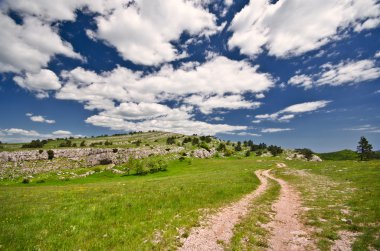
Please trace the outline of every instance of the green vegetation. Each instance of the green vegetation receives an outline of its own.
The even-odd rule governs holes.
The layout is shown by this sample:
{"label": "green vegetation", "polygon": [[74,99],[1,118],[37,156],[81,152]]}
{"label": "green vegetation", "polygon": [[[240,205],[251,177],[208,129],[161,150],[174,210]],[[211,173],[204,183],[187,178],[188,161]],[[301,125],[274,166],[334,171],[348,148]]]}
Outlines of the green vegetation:
{"label": "green vegetation", "polygon": [[370,159],[372,156],[373,155],[372,146],[365,137],[361,137],[357,147],[357,152],[359,156],[361,161]]}
{"label": "green vegetation", "polygon": [[51,181],[47,180],[43,183],[32,182],[27,184],[0,186],[0,216],[0,244],[5,249],[22,249],[29,247],[45,250],[55,250],[59,249],[72,250],[106,249],[121,250],[174,249],[179,243],[176,237],[179,233],[178,228],[187,233],[190,227],[198,224],[198,219],[201,214],[200,209],[210,209],[217,208],[228,202],[239,199],[242,195],[251,191],[258,185],[258,179],[253,175],[253,171],[259,167],[252,159],[212,159],[206,160],[194,159],[190,166],[188,162],[173,161],[169,163],[168,171],[145,176],[125,176],[113,174],[108,171],[98,172],[86,178],[66,181]]}
{"label": "green vegetation", "polygon": [[380,165],[379,161],[358,162],[354,161],[327,161],[318,163],[297,161],[287,161],[288,168],[276,169],[276,175],[286,180],[301,191],[304,206],[308,209],[304,216],[304,221],[316,230],[314,238],[317,240],[318,247],[322,250],[329,250],[333,241],[339,238],[338,232],[343,230],[353,232],[358,235],[354,243],[353,250],[367,250],[370,246],[376,250],[380,250],[380,240],[378,237],[380,233],[380,202]]}
{"label": "green vegetation", "polygon": [[317,154],[324,160],[333,160],[337,161],[342,160],[358,160],[358,154],[355,152],[351,150],[349,150],[345,149],[347,150],[336,151],[338,152],[322,153]]}

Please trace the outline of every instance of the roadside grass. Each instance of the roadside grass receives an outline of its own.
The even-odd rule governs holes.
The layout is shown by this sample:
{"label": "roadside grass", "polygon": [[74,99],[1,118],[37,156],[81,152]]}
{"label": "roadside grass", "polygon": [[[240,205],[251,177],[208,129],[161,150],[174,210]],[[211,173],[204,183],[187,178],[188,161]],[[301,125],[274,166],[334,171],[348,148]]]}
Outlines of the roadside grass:
{"label": "roadside grass", "polygon": [[0,249],[9,250],[109,250],[151,250],[174,249],[180,244],[180,235],[186,235],[191,227],[197,224],[205,209],[215,209],[226,203],[240,199],[240,197],[256,188],[259,182],[253,172],[258,168],[266,168],[267,162],[258,163],[254,158],[232,159],[193,159],[191,165],[187,162],[171,161],[167,171],[144,176],[122,176],[112,175],[107,172],[97,173],[86,178],[67,181],[47,180],[43,183],[0,185]]}
{"label": "roadside grass", "polygon": [[317,245],[322,250],[329,250],[334,241],[340,238],[338,231],[350,231],[358,234],[353,243],[353,250],[367,250],[371,249],[380,250],[380,161],[359,162],[355,161],[326,161],[319,163],[296,161],[287,161],[288,168],[280,169],[275,169],[275,174],[299,189],[302,194],[303,205],[306,209],[304,216],[304,221],[313,227]]}
{"label": "roadside grass", "polygon": [[279,196],[281,186],[279,184],[271,179],[268,179],[268,186],[266,191],[259,197],[252,201],[249,214],[234,228],[234,235],[231,241],[231,244],[228,248],[228,250],[265,250],[269,247],[268,245],[268,241],[270,237],[270,233],[268,229],[265,228],[265,224],[269,223],[271,220],[271,215],[273,215],[272,205]]}

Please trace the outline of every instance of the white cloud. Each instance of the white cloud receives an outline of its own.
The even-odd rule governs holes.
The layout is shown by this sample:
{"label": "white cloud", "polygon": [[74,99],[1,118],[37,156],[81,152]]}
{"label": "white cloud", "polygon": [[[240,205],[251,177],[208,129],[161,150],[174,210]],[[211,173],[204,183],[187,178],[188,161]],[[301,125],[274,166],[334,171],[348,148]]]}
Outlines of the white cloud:
{"label": "white cloud", "polygon": [[338,86],[346,84],[352,84],[365,83],[363,82],[374,80],[380,77],[380,67],[376,66],[376,62],[374,60],[364,59],[366,60],[350,61],[343,61],[335,65],[329,63],[325,64],[320,67],[320,72],[316,74],[312,75],[305,75],[303,74],[294,76],[287,82],[292,85],[304,87],[306,89],[317,86],[325,85]]}
{"label": "white cloud", "polygon": [[39,98],[43,98],[48,97],[48,93],[45,91],[52,90],[58,90],[61,86],[61,85],[58,78],[55,73],[50,70],[46,69],[42,69],[37,73],[27,73],[23,76],[18,76],[14,77],[14,81],[21,87],[31,91],[35,91],[38,92]]}
{"label": "white cloud", "polygon": [[46,67],[51,58],[58,54],[64,55],[72,58],[81,59],[80,55],[74,52],[72,46],[68,43],[63,41],[57,33],[50,25],[42,22],[34,17],[25,17],[21,25],[17,24],[9,17],[0,11],[0,72],[13,72],[18,73],[24,70],[30,72],[37,73],[41,68]]}
{"label": "white cloud", "polygon": [[245,132],[238,132],[240,133],[235,133],[236,135],[241,136],[247,136],[260,137],[261,135],[260,134]]}
{"label": "white cloud", "polygon": [[377,67],[373,60],[362,60],[358,61],[354,61],[342,62],[337,65],[325,64],[323,73],[317,78],[317,85],[331,85],[336,86],[344,84],[350,84],[359,83],[376,79],[380,77],[380,67]]}
{"label": "white cloud", "polygon": [[51,124],[55,123],[55,120],[51,120],[47,119],[44,117],[40,115],[34,115],[31,113],[27,113],[26,115],[28,118],[29,116],[31,120],[35,122],[46,123]]}
{"label": "white cloud", "polygon": [[290,128],[264,128],[266,129],[262,129],[261,132],[266,133],[273,133],[287,131],[294,130]]}
{"label": "white cloud", "polygon": [[306,102],[292,105],[285,108],[275,113],[271,114],[263,114],[257,115],[254,117],[258,120],[256,121],[267,120],[273,120],[281,122],[287,122],[294,118],[296,114],[315,111],[324,107],[328,105],[327,104],[331,102],[332,101],[320,100],[322,101]]}
{"label": "white cloud", "polygon": [[222,108],[231,110],[242,109],[249,109],[249,108],[253,109],[257,108],[262,104],[259,102],[253,102],[247,101],[240,95],[216,96],[207,97],[199,95],[193,95],[187,98],[186,98],[184,102],[199,107],[200,111],[205,114],[210,114],[216,109]]}
{"label": "white cloud", "polygon": [[28,142],[32,140],[40,139],[44,139],[62,137],[66,137],[70,136],[77,137],[83,137],[83,135],[74,135],[69,131],[63,130],[59,130],[51,133],[43,134],[45,133],[40,133],[34,130],[29,130],[17,128],[11,128],[9,129],[0,129],[0,140],[6,142]]}
{"label": "white cloud", "polygon": [[70,136],[73,134],[69,131],[63,130],[56,130],[58,131],[54,131],[52,134],[56,136]]}
{"label": "white cloud", "polygon": [[[261,93],[271,88],[274,84],[271,75],[257,72],[257,66],[252,66],[245,61],[234,61],[221,56],[217,56],[202,64],[187,64],[175,69],[170,65],[164,65],[159,71],[144,75],[140,72],[133,72],[127,68],[119,67],[109,72],[104,72],[100,74],[79,68],[61,73],[65,85],[56,94],[57,99],[65,99],[76,100],[84,103],[86,109],[98,109],[99,113],[87,119],[88,123],[117,130],[159,130],[172,131],[192,134],[192,130],[199,134],[214,134],[225,131],[237,130],[246,127],[221,124],[212,124],[194,120],[194,113],[193,106],[197,106],[203,113],[208,114],[218,108],[229,109],[252,108],[259,106],[260,102],[249,102],[243,99],[242,93]],[[171,107],[164,105],[167,101],[175,102]],[[120,103],[117,107],[114,103]]]}
{"label": "white cloud", "polygon": [[311,77],[303,74],[301,75],[296,75],[290,78],[288,82],[290,84],[296,86],[300,86],[306,88],[304,89],[308,89],[312,87],[313,82]]}
{"label": "white cloud", "polygon": [[375,58],[379,58],[380,56],[380,51],[377,51],[374,56]]}
{"label": "white cloud", "polygon": [[263,93],[259,93],[255,95],[256,100],[257,99],[261,99],[265,98],[265,95]]}
{"label": "white cloud", "polygon": [[285,57],[299,55],[309,51],[317,49],[331,41],[339,39],[343,31],[347,28],[354,27],[356,32],[366,29],[376,28],[379,24],[380,16],[380,4],[375,0],[332,0],[328,1],[312,0],[307,1],[301,0],[280,0],[273,4],[266,0],[252,0],[249,4],[244,7],[234,18],[229,29],[234,33],[228,43],[230,48],[238,47],[241,53],[251,56],[255,56],[262,52],[264,48],[268,50],[269,54],[279,57]]}
{"label": "white cloud", "polygon": [[9,128],[11,129],[6,129],[0,130],[1,131],[7,135],[17,135],[33,137],[41,135],[39,133],[33,130],[28,130],[16,128]]}
{"label": "white cloud", "polygon": [[308,102],[292,105],[278,112],[279,114],[286,113],[303,113],[317,110],[324,107],[329,103],[332,101],[327,101],[324,100],[320,101]]}
{"label": "white cloud", "polygon": [[126,60],[130,60],[137,64],[152,65],[156,65],[164,62],[168,62],[187,55],[181,53],[173,46],[171,42],[179,39],[180,35],[185,31],[192,35],[209,34],[215,33],[217,29],[215,16],[207,11],[201,4],[197,4],[191,1],[175,0],[136,0],[126,8],[117,8],[108,15],[102,15],[96,18],[97,28],[97,37],[104,40],[116,48],[121,55]]}

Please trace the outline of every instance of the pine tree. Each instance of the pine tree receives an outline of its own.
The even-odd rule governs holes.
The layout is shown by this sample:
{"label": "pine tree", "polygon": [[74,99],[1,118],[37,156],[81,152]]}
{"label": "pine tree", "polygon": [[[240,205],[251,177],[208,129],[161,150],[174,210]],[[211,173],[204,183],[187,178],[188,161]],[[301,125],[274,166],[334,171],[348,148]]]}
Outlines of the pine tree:
{"label": "pine tree", "polygon": [[362,136],[360,139],[361,140],[357,143],[359,144],[357,147],[357,153],[359,154],[361,162],[362,161],[370,158],[372,154],[372,146],[365,137]]}

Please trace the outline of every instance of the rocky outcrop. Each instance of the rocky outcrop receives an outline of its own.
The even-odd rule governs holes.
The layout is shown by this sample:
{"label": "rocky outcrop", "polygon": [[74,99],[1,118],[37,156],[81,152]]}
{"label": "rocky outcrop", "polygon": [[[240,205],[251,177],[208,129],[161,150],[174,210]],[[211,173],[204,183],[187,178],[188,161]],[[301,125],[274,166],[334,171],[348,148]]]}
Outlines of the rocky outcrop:
{"label": "rocky outcrop", "polygon": [[300,160],[316,162],[322,162],[322,159],[318,156],[314,154],[312,155],[311,159],[308,159],[302,154],[294,152],[288,152],[287,155],[286,160]]}
{"label": "rocky outcrop", "polygon": [[207,149],[198,149],[194,150],[193,155],[194,157],[199,158],[209,158],[216,154],[217,151],[213,148],[211,149],[210,150],[210,151],[205,150]]}
{"label": "rocky outcrop", "polygon": [[[182,151],[184,147],[176,147],[171,149],[155,148],[140,148],[124,149],[120,148],[116,150],[105,148],[87,148],[65,149],[53,149],[54,153],[54,158],[66,158],[72,160],[79,161],[83,161],[87,165],[91,166],[99,164],[104,160],[109,160],[110,163],[118,164],[126,162],[130,157],[138,158],[142,158],[147,157],[151,155],[161,155],[169,153],[174,153]],[[41,160],[48,160],[48,155],[46,150],[39,154],[39,150],[30,150],[28,151],[2,152],[0,154],[0,163],[11,162],[17,162]]]}

